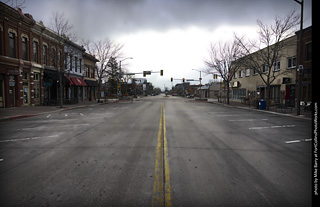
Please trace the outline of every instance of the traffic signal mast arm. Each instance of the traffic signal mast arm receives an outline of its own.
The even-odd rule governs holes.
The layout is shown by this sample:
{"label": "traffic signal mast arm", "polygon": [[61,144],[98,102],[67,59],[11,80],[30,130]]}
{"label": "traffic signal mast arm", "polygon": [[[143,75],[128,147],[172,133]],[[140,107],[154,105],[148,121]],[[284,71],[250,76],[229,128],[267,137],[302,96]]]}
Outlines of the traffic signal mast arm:
{"label": "traffic signal mast arm", "polygon": [[160,73],[161,76],[163,76],[163,70],[159,70],[161,71],[146,71],[134,73],[123,73],[123,75],[130,75],[143,74],[144,77],[146,77],[146,75],[151,75],[151,73]]}
{"label": "traffic signal mast arm", "polygon": [[180,79],[175,79],[171,78],[171,82],[174,81],[184,81],[182,80],[189,81],[199,81],[201,80],[187,79],[184,78]]}

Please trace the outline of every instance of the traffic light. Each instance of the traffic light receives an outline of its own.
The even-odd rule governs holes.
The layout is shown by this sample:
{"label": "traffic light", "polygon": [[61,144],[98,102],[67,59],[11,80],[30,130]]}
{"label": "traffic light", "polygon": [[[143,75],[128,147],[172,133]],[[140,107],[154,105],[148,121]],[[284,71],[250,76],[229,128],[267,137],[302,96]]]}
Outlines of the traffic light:
{"label": "traffic light", "polygon": [[173,77],[171,77],[171,82],[173,82]]}
{"label": "traffic light", "polygon": [[163,76],[163,70],[160,70],[160,76]]}
{"label": "traffic light", "polygon": [[143,77],[146,77],[146,71],[143,71]]}
{"label": "traffic light", "polygon": [[184,81],[182,82],[185,82],[185,78],[181,79]]}

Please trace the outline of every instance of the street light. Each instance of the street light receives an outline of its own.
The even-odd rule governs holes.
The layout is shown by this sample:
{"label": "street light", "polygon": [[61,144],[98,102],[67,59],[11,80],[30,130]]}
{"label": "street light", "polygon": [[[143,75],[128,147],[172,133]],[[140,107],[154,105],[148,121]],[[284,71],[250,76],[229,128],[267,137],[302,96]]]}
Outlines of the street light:
{"label": "street light", "polygon": [[[125,58],[119,61],[120,63],[119,64],[120,74],[120,78],[119,79],[123,78],[122,77],[121,65],[121,61],[122,62],[125,60],[129,59],[133,59],[133,57],[128,57],[126,58]],[[120,92],[119,93],[121,97],[121,79],[120,81]]]}
{"label": "street light", "polygon": [[293,0],[302,6],[301,7],[301,12],[300,29],[300,34],[299,39],[300,37],[299,44],[299,58],[298,71],[297,69],[298,75],[298,86],[297,109],[297,115],[300,115],[300,104],[301,98],[302,80],[302,74],[303,70],[302,59],[302,45],[303,27],[303,12],[304,0],[299,1],[297,0]]}
{"label": "street light", "polygon": [[200,83],[200,100],[201,98],[201,89],[202,85],[201,82],[202,78],[201,77],[201,73],[202,71],[195,69],[191,69],[199,72],[200,72],[200,79],[199,77]]}

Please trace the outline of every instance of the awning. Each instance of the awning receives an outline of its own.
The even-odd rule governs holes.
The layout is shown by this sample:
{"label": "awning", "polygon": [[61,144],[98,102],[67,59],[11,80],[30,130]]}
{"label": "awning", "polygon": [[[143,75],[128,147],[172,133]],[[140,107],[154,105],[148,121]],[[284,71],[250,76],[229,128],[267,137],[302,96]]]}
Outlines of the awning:
{"label": "awning", "polygon": [[49,78],[55,81],[59,80],[59,78],[58,71],[44,70],[44,75],[48,76]]}
{"label": "awning", "polygon": [[88,86],[93,87],[98,87],[98,82],[97,81],[89,80],[85,80],[85,82],[86,82]]}
{"label": "awning", "polygon": [[73,77],[70,77],[71,81],[72,79],[73,84],[70,85],[83,86],[87,86],[86,82],[82,79]]}
{"label": "awning", "polygon": [[[44,70],[44,74],[54,81],[58,81],[59,79],[59,72],[57,71],[48,70]],[[71,81],[67,78],[65,77],[67,76],[62,76],[62,81],[66,83],[68,83]]]}

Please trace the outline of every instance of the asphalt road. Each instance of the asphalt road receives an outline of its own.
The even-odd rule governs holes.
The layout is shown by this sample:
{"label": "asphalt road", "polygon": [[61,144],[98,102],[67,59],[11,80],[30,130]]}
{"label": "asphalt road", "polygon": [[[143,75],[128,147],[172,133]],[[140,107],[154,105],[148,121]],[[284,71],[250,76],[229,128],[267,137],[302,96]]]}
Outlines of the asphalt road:
{"label": "asphalt road", "polygon": [[[115,103],[60,112],[22,119],[0,122],[0,156],[4,159],[0,164],[0,206],[155,206],[155,192],[157,180],[157,167],[164,168],[163,174],[170,172],[169,180],[165,181],[171,186],[170,191],[163,194],[170,196],[171,201],[160,205],[176,206],[311,206],[311,121],[307,120],[235,108],[216,104],[200,103],[177,97],[166,97],[161,95],[154,97],[146,97],[130,103]],[[160,130],[165,130],[163,144],[167,149],[167,164],[156,165],[159,156]],[[164,109],[162,114],[161,107],[162,103]],[[166,153],[162,149],[160,153]]]}

